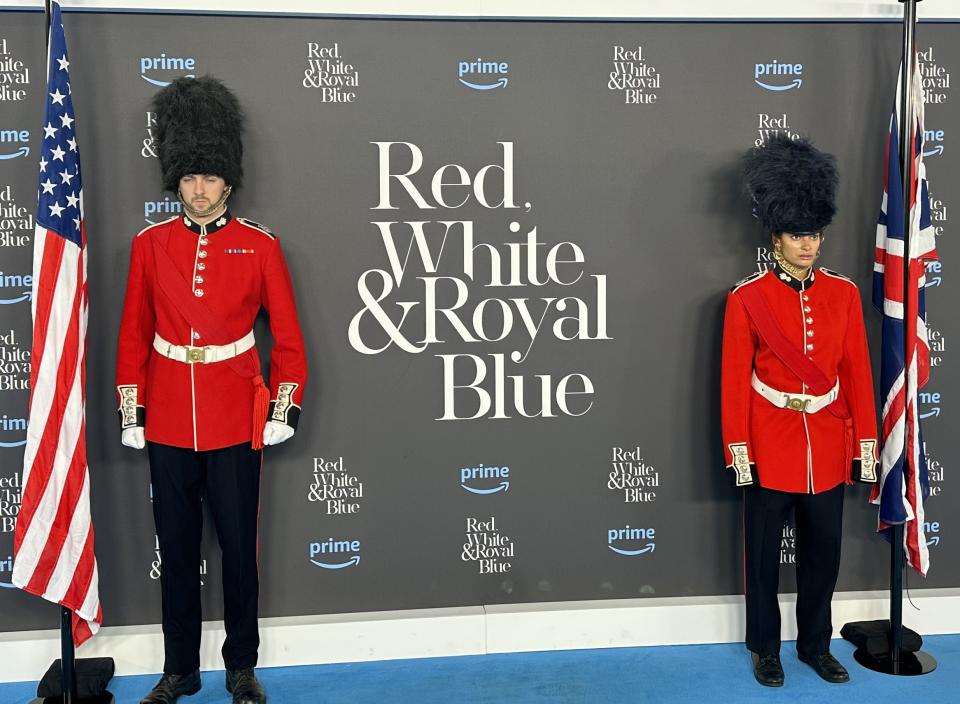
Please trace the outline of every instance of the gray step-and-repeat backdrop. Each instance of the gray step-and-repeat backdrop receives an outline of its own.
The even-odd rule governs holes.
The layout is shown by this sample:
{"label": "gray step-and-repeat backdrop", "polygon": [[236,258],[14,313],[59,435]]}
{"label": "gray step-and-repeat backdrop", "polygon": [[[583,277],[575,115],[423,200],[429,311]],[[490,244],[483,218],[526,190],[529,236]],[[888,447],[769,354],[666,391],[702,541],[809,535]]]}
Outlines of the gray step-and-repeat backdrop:
{"label": "gray step-and-repeat backdrop", "polygon": [[[247,186],[232,202],[234,213],[265,223],[279,234],[294,277],[311,367],[300,430],[289,443],[266,451],[261,510],[261,614],[271,616],[503,603],[740,593],[740,495],[721,465],[718,365],[724,296],[732,283],[772,261],[737,179],[737,155],[772,131],[807,135],[838,156],[843,175],[839,216],[827,235],[823,264],[851,275],[868,292],[882,180],[883,150],[899,62],[900,25],[892,23],[627,23],[411,21],[66,13],[73,95],[85,179],[90,258],[89,455],[105,624],[158,623],[162,560],[156,548],[145,454],[120,446],[113,385],[115,347],[131,239],[141,228],[177,213],[177,203],[160,190],[148,102],[159,86],[179,75],[215,74],[236,89],[248,113]],[[0,13],[0,560],[0,587],[9,586],[13,524],[18,510],[31,342],[29,286],[44,83],[43,16],[37,12]],[[923,24],[918,30],[927,94],[928,166],[942,262],[931,269],[928,295],[935,367],[922,402],[934,497],[927,503],[932,566],[928,579],[910,578],[911,588],[960,586],[960,553],[951,539],[960,495],[945,476],[958,457],[949,442],[959,376],[950,341],[958,334],[949,214],[960,179],[949,139],[958,117],[950,75],[960,67],[957,24]],[[841,591],[886,587],[889,547],[874,534],[876,515],[858,486],[847,493]],[[55,627],[57,610],[16,590],[0,588],[3,631]],[[211,527],[201,573],[208,618],[220,617],[218,557]],[[782,552],[784,589],[793,589],[793,533],[785,527]],[[878,344],[878,316],[865,300],[872,346]]]}

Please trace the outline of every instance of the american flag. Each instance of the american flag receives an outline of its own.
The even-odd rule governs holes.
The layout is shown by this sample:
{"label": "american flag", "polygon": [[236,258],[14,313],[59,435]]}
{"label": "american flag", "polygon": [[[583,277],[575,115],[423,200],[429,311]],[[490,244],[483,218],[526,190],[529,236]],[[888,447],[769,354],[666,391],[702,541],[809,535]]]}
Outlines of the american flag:
{"label": "american flag", "polygon": [[33,334],[29,419],[24,461],[22,502],[15,529],[13,583],[24,590],[70,609],[73,613],[73,637],[77,646],[96,633],[102,620],[89,497],[89,483],[85,439],[85,365],[88,303],[87,258],[79,155],[69,77],[69,63],[59,4],[53,1],[47,60],[47,94],[39,170],[39,187],[34,246],[32,316]]}
{"label": "american flag", "polygon": [[887,147],[885,183],[876,241],[873,289],[873,303],[883,313],[881,357],[882,425],[881,477],[871,496],[871,501],[879,506],[878,530],[886,530],[895,525],[904,525],[904,549],[907,562],[924,577],[929,567],[929,556],[924,531],[924,498],[929,495],[927,466],[919,420],[918,391],[928,383],[930,372],[930,354],[925,316],[925,261],[936,259],[935,233],[931,223],[928,188],[923,160],[923,92],[918,60],[914,55],[913,84],[907,88],[915,129],[912,141],[911,169],[909,274],[911,283],[904,312],[904,209],[900,157],[898,110],[903,88],[903,66],[901,69]]}

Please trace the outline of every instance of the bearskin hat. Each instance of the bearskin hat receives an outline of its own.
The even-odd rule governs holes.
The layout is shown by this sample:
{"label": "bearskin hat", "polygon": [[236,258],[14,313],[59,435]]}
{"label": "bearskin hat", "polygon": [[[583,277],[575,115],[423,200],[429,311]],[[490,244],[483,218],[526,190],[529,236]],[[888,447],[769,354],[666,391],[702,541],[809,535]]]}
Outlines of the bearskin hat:
{"label": "bearskin hat", "polygon": [[197,78],[179,78],[157,93],[153,101],[156,118],[155,142],[161,168],[164,189],[176,192],[181,177],[187,174],[210,174],[220,176],[236,191],[242,184],[242,135],[244,118],[236,96],[219,80],[210,76]]}
{"label": "bearskin hat", "polygon": [[762,146],[750,150],[744,157],[744,173],[748,190],[753,200],[754,214],[769,233],[791,232],[797,234],[819,232],[831,222],[836,212],[835,202],[838,178],[834,156],[820,151],[805,139],[794,139],[778,133],[769,137]]}

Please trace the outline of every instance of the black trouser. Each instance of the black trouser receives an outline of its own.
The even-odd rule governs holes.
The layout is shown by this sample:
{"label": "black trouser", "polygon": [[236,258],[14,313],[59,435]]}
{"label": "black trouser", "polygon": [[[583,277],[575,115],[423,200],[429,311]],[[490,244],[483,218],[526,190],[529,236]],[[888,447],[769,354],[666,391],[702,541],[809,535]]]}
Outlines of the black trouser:
{"label": "black trouser", "polygon": [[744,539],[745,561],[746,648],[760,655],[778,654],[780,647],[780,613],[777,599],[780,565],[780,553],[783,528],[791,509],[795,511],[797,597],[796,614],[798,630],[797,651],[811,657],[828,652],[832,634],[831,601],[839,570],[841,545],[843,497],[843,483],[833,489],[817,494],[795,494],[754,487],[744,490]]}
{"label": "black trouser", "polygon": [[209,451],[197,451],[148,442],[153,498],[153,508],[161,559],[162,614],[165,655],[164,672],[170,674],[188,674],[198,669],[201,632],[200,551],[203,518],[201,501],[205,499],[211,510],[222,554],[226,640],[221,651],[227,669],[255,667],[259,640],[257,625],[258,590],[257,533],[261,452],[252,450],[250,443]]}

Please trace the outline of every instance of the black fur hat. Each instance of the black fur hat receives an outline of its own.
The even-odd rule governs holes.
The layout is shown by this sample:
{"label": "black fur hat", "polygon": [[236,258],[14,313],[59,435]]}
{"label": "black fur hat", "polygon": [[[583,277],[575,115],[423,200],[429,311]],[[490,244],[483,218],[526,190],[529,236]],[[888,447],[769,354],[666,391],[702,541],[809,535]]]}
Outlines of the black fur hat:
{"label": "black fur hat", "polygon": [[769,137],[762,147],[751,149],[744,157],[744,173],[748,189],[753,201],[755,215],[767,231],[773,233],[788,232],[797,234],[819,232],[831,222],[836,212],[835,202],[838,178],[834,156],[820,151],[805,139],[793,139],[780,133]]}
{"label": "black fur hat", "polygon": [[242,135],[244,119],[236,95],[219,80],[210,76],[197,78],[179,78],[157,93],[153,101],[156,118],[155,142],[160,163],[164,189],[177,192],[180,178],[187,174],[210,174],[220,176],[236,191],[242,184]]}

